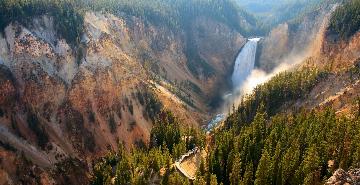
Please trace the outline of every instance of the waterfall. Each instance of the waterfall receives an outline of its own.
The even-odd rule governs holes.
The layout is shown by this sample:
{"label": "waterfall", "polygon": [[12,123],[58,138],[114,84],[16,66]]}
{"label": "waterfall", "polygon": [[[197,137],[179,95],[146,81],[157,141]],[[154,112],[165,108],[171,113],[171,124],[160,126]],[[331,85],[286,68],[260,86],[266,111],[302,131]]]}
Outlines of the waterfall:
{"label": "waterfall", "polygon": [[257,44],[260,39],[261,38],[252,38],[254,39],[249,39],[249,40],[245,45],[237,57],[235,62],[234,69],[232,76],[233,91],[240,91],[241,86],[242,88],[243,83],[246,79],[251,73],[254,67],[255,63],[256,54]]}
{"label": "waterfall", "polygon": [[[248,41],[238,55],[236,59],[232,76],[233,90],[232,95],[231,93],[224,96],[225,106],[226,107],[233,104],[236,99],[240,96],[241,96],[241,89],[245,81],[250,75],[253,69],[254,69],[255,63],[257,44],[260,39],[261,38],[253,38],[248,40]],[[213,119],[209,121],[205,129],[209,132],[215,128],[218,124],[219,122],[223,121],[226,117],[226,111],[223,111],[225,112],[216,115]]]}

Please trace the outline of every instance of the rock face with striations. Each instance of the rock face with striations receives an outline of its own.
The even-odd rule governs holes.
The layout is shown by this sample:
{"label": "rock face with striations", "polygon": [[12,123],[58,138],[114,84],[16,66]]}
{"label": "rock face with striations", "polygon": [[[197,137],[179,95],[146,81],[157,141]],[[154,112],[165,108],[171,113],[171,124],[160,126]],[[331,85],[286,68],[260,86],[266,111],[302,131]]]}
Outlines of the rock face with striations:
{"label": "rock face with striations", "polygon": [[[137,17],[129,16],[118,17],[113,15],[87,11],[84,21],[84,32],[80,45],[76,47],[70,45],[55,32],[53,18],[46,16],[37,17],[26,27],[17,23],[11,23],[0,36],[0,129],[5,131],[0,133],[0,137],[17,138],[11,143],[0,143],[6,150],[0,150],[0,158],[13,158],[0,168],[0,179],[9,179],[16,184],[15,171],[27,173],[18,169],[17,164],[23,160],[17,151],[33,151],[28,160],[37,166],[46,167],[59,163],[69,166],[80,166],[66,159],[70,158],[79,160],[81,164],[89,164],[93,158],[102,155],[110,148],[116,149],[118,141],[123,141],[128,148],[138,144],[147,143],[155,115],[163,106],[175,113],[189,125],[200,124],[207,117],[208,107],[207,102],[213,98],[216,86],[222,81],[226,81],[226,75],[231,71],[233,59],[245,41],[241,35],[224,24],[210,18],[201,18],[193,20],[191,34],[161,26],[153,25]],[[187,35],[193,35],[196,52],[203,61],[214,68],[214,74],[205,78],[201,70],[197,68],[199,75],[193,74],[189,69],[185,43]],[[61,178],[40,169],[41,179]],[[86,180],[81,182],[72,182],[76,184],[86,184]],[[39,158],[45,166],[39,165]]]}
{"label": "rock face with striations", "polygon": [[287,64],[302,62],[306,58],[318,54],[320,50],[324,33],[332,11],[335,10],[336,5],[330,4],[325,4],[319,8],[307,13],[300,18],[281,24],[274,28],[264,40],[259,43],[259,55],[257,60],[258,67],[266,71],[270,71],[281,63],[289,63]]}

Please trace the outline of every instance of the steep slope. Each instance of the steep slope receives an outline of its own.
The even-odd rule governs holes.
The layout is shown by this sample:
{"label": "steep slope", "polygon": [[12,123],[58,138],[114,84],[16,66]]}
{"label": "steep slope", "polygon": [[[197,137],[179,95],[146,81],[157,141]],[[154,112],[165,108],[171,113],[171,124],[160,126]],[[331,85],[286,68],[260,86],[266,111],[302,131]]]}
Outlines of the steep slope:
{"label": "steep slope", "polygon": [[[316,66],[321,69],[329,71],[329,76],[319,83],[317,87],[312,90],[307,101],[299,102],[297,103],[313,108],[314,106],[323,107],[331,106],[336,110],[338,114],[347,115],[356,108],[358,101],[360,91],[359,76],[360,54],[360,41],[359,24],[350,24],[346,21],[358,21],[356,14],[359,14],[360,4],[358,1],[349,1],[343,5],[339,6],[331,17],[329,25],[322,35],[320,48],[320,52],[319,52],[307,61],[305,65],[312,66]],[[350,30],[353,30],[352,33],[348,32],[344,35],[342,31],[334,31],[334,26],[335,22],[339,26],[343,26]],[[345,20],[342,18],[347,16],[352,18]],[[343,14],[339,16],[339,12],[343,12]]]}
{"label": "steep slope", "polygon": [[[116,149],[119,142],[124,142],[127,148],[149,142],[150,131],[156,116],[163,107],[174,112],[185,124],[197,126],[207,120],[211,108],[207,105],[217,94],[217,87],[228,88],[226,82],[234,59],[245,40],[239,32],[223,22],[206,15],[197,16],[190,20],[190,29],[186,32],[181,29],[174,29],[166,25],[155,25],[141,17],[124,14],[116,15],[104,12],[87,11],[83,18],[84,31],[77,46],[60,36],[57,29],[56,19],[51,16],[36,16],[25,24],[15,21],[8,24],[0,38],[0,90],[1,154],[4,158],[11,159],[8,163],[1,163],[1,176],[9,182],[30,182],[31,176],[24,179],[19,178],[33,164],[37,167],[30,173],[38,179],[53,182],[79,184],[87,184],[86,167],[95,158],[102,155],[110,149]],[[189,68],[190,57],[187,51],[189,40],[195,48],[191,48],[202,61],[213,68],[213,73],[207,77],[203,67],[195,66],[196,73]],[[78,174],[69,174],[64,172],[77,168]],[[20,164],[29,159],[29,164]],[[77,182],[76,175],[82,176]],[[25,158],[20,154],[25,152]],[[48,171],[43,169],[53,169]]]}
{"label": "steep slope", "polygon": [[[151,135],[153,143],[148,151],[138,150],[127,153],[121,151],[106,156],[97,165],[94,182],[102,184],[106,183],[108,179],[113,179],[117,182],[152,182],[153,176],[158,177],[157,183],[170,184],[190,184],[189,179],[193,180],[194,184],[292,184],[328,184],[358,183],[358,170],[350,168],[360,168],[360,122],[359,81],[360,77],[358,60],[352,60],[360,57],[358,43],[359,24],[344,30],[357,29],[353,34],[346,38],[337,37],[341,34],[335,32],[335,38],[339,38],[334,41],[332,25],[337,16],[339,9],[330,18],[330,25],[326,24],[318,35],[319,42],[314,47],[315,51],[312,56],[290,70],[276,75],[267,82],[256,87],[251,94],[244,97],[240,104],[227,118],[225,122],[221,124],[206,137],[206,145],[198,135],[186,131],[181,133],[176,118],[164,116],[162,122],[156,126]],[[197,165],[195,160],[189,164],[198,169],[196,178],[189,177],[183,167],[176,165],[180,172],[185,174],[183,178],[170,164],[179,157],[178,151],[185,153],[184,149],[193,149],[183,157],[202,149],[208,155]],[[354,11],[345,10],[345,15],[338,16],[340,27],[347,28],[348,22],[342,21],[344,17],[352,17]],[[152,156],[153,152],[162,151],[155,160]],[[155,163],[163,165],[160,171],[157,166],[149,165]],[[354,15],[351,21],[356,23],[359,17]],[[133,156],[149,156],[134,160]],[[185,159],[182,157],[177,159],[177,164]],[[333,68],[334,64],[343,68]],[[116,172],[107,169],[116,168]],[[192,145],[187,144],[190,138]],[[332,57],[340,60],[334,61]],[[340,168],[345,170],[335,170]]]}
{"label": "steep slope", "polygon": [[253,14],[258,18],[259,22],[259,30],[265,33],[269,31],[275,26],[282,23],[295,18],[300,15],[311,10],[315,6],[324,1],[320,0],[236,0],[240,7],[242,7],[249,12]]}
{"label": "steep slope", "polygon": [[271,31],[260,44],[260,52],[258,55],[258,67],[269,72],[276,66],[282,63],[292,64],[300,62],[310,56],[314,55],[319,51],[322,41],[321,39],[328,23],[331,12],[338,6],[327,1],[317,8],[289,21],[280,24]]}

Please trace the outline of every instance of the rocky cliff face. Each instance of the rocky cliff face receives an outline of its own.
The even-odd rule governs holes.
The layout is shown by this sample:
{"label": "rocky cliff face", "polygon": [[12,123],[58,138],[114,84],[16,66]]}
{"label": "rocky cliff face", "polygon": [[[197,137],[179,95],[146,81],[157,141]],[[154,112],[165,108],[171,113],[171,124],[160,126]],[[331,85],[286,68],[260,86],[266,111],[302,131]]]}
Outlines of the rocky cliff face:
{"label": "rocky cliff face", "polygon": [[328,185],[345,185],[349,184],[356,185],[360,184],[360,170],[358,169],[352,169],[347,172],[342,169],[339,169],[334,172],[333,176],[330,177],[325,184]]}
{"label": "rocky cliff face", "polygon": [[339,114],[347,116],[354,116],[349,114],[356,111],[359,107],[358,96],[360,92],[360,48],[360,33],[359,31],[347,40],[341,39],[334,35],[329,33],[328,29],[324,29],[319,39],[321,42],[317,45],[316,54],[314,54],[302,65],[307,66],[315,66],[321,70],[325,70],[329,73],[310,93],[306,100],[301,100],[296,103],[298,107],[321,108],[331,107]]}
{"label": "rocky cliff face", "polygon": [[321,109],[331,107],[339,114],[349,116],[350,112],[355,112],[358,108],[357,98],[360,91],[360,78],[359,74],[360,60],[360,33],[358,32],[347,40],[343,40],[328,31],[328,25],[331,14],[339,5],[324,5],[300,18],[297,23],[292,22],[282,24],[273,29],[269,35],[260,43],[260,52],[258,58],[258,67],[269,72],[280,63],[293,64],[298,64],[297,67],[315,67],[321,70],[326,71],[327,75],[321,80],[317,84],[306,97],[295,102],[290,103],[283,108],[284,112],[292,110],[288,107],[315,109]]}
{"label": "rocky cliff face", "polygon": [[[18,155],[22,152],[31,153],[27,156],[30,161],[41,169],[54,167],[55,164],[66,164],[69,168],[90,162],[95,156],[102,155],[108,148],[116,148],[119,141],[124,142],[128,147],[147,142],[155,115],[163,106],[171,110],[188,124],[200,124],[207,118],[208,102],[216,95],[215,90],[221,82],[225,81],[232,68],[232,62],[245,40],[238,32],[232,30],[220,22],[204,17],[199,17],[193,21],[190,34],[164,27],[152,25],[136,17],[128,16],[119,17],[109,14],[87,12],[85,18],[85,31],[81,43],[78,47],[71,46],[64,40],[58,37],[53,27],[53,18],[45,16],[39,17],[26,27],[16,23],[10,24],[0,36],[0,130],[0,137],[5,138],[1,144],[5,150],[1,149],[0,156],[13,156],[14,160],[10,161],[7,167],[2,168],[0,175],[16,184],[17,180],[14,175],[18,161],[25,161]],[[194,45],[197,53],[204,62],[214,68],[212,76],[204,76],[200,68],[197,76],[189,70],[189,59],[186,53],[187,41]],[[55,175],[49,172],[44,172],[44,179],[51,182]],[[68,158],[74,159],[67,163]],[[192,39],[187,39],[191,35]]]}
{"label": "rocky cliff face", "polygon": [[320,52],[322,42],[323,34],[325,30],[332,11],[336,8],[336,5],[324,5],[319,8],[309,12],[292,21],[281,24],[274,28],[264,40],[259,45],[258,67],[266,71],[271,71],[273,68],[281,63],[292,63],[301,62],[307,57],[315,55]]}

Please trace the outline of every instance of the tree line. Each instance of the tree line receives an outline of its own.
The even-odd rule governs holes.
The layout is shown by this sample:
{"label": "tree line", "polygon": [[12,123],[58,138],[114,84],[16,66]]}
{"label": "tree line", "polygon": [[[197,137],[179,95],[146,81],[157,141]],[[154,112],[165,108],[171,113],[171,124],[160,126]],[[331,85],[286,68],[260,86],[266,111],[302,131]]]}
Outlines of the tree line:
{"label": "tree line", "polygon": [[205,144],[205,133],[195,128],[187,127],[180,123],[178,119],[169,111],[162,111],[158,116],[150,135],[150,143],[148,146],[144,145],[140,146],[134,146],[129,153],[120,141],[117,151],[111,151],[105,156],[99,159],[93,167],[92,184],[96,185],[111,184],[120,184],[118,185],[135,184],[143,185],[150,184],[190,184],[189,180],[178,173],[172,165],[179,157],[197,146],[198,147],[203,148]]}
{"label": "tree line", "polygon": [[201,71],[205,77],[211,77],[214,73],[214,69],[199,55],[197,46],[193,43],[193,37],[191,31],[191,24],[195,18],[201,16],[208,17],[223,23],[230,27],[231,29],[236,30],[243,35],[249,35],[253,30],[241,26],[241,20],[245,20],[250,24],[255,25],[257,21],[254,17],[239,7],[231,0],[130,0],[35,0],[4,0],[0,2],[0,29],[1,31],[12,22],[18,22],[26,26],[31,26],[32,19],[44,15],[48,15],[53,18],[56,32],[60,38],[64,38],[73,48],[77,48],[80,43],[82,35],[84,31],[84,16],[86,11],[97,11],[105,13],[111,13],[120,17],[125,17],[135,16],[141,18],[145,23],[149,23],[161,27],[166,27],[176,33],[185,34],[186,38],[184,52],[188,60],[187,65],[189,69],[195,76],[199,76]]}
{"label": "tree line", "polygon": [[322,79],[326,78],[328,72],[323,70],[319,70],[315,68],[305,68],[290,72],[282,72],[273,77],[271,80],[264,84],[258,86],[254,89],[252,93],[247,95],[243,97],[238,107],[233,109],[234,114],[231,114],[225,122],[226,128],[236,127],[240,127],[245,124],[248,124],[252,122],[259,108],[263,106],[264,111],[270,116],[274,116],[285,104],[305,97],[316,84]]}
{"label": "tree line", "polygon": [[360,28],[360,0],[345,0],[345,3],[336,9],[334,13],[332,14],[328,30],[331,32],[329,33],[334,33],[340,37],[342,39],[348,40],[346,39],[348,39],[356,33]]}
{"label": "tree line", "polygon": [[205,179],[211,174],[215,174],[217,178],[217,183],[230,184],[253,184],[257,185],[276,184],[323,184],[325,179],[329,178],[337,168],[348,169],[351,167],[359,167],[360,163],[360,145],[358,141],[360,137],[360,118],[355,116],[351,118],[341,117],[337,117],[334,111],[330,109],[309,112],[305,111],[295,114],[280,114],[270,118],[261,108],[257,113],[252,123],[241,128],[239,134],[237,130],[233,129],[225,130],[217,132],[215,141],[207,160],[208,164],[206,173],[202,174]]}
{"label": "tree line", "polygon": [[210,16],[229,25],[232,28],[243,32],[239,24],[240,16],[244,17],[251,22],[257,21],[252,16],[241,9],[231,0],[193,0],[189,1],[181,0],[155,0],[151,1],[143,0],[134,0],[130,1],[126,0],[49,0],[4,0],[0,2],[0,29],[2,30],[11,22],[16,21],[26,25],[30,22],[32,18],[43,15],[50,15],[55,19],[56,29],[59,34],[71,43],[75,43],[79,41],[83,28],[83,17],[85,12],[90,10],[95,11],[101,11],[115,14],[120,16],[124,13],[128,15],[140,17],[153,24],[164,26],[168,26],[175,29],[180,29],[186,27],[192,19],[201,15]]}
{"label": "tree line", "polygon": [[[347,169],[360,167],[360,109],[355,109],[348,116],[339,116],[330,108],[315,110],[300,110],[293,112],[281,112],[285,103],[298,100],[306,96],[319,80],[326,77],[327,72],[305,68],[297,71],[281,73],[268,82],[256,88],[225,121],[225,126],[213,133],[211,139],[205,139],[204,133],[195,128],[183,128],[183,124],[170,112],[161,112],[150,134],[150,146],[142,149],[134,149],[129,153],[120,147],[120,151],[104,158],[94,167],[94,184],[106,184],[105,179],[124,182],[128,184],[145,184],[149,183],[162,184],[201,184],[212,185],[216,184],[233,185],[256,185],[301,184],[310,185],[323,184],[337,168]],[[197,171],[196,179],[192,182],[183,177],[170,166],[184,153],[197,146],[208,153],[201,161]],[[360,107],[360,101],[356,100],[354,107]],[[127,177],[125,181],[120,179]]]}

